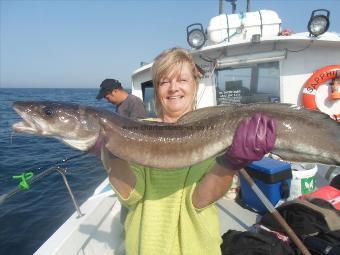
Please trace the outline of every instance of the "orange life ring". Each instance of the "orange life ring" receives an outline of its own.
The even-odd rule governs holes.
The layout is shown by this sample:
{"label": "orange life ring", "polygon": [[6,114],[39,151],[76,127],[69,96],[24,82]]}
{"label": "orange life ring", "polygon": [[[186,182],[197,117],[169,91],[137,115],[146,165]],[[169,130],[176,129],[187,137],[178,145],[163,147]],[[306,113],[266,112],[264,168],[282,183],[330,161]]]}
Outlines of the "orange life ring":
{"label": "orange life ring", "polygon": [[[308,109],[317,110],[319,110],[316,104],[315,98],[316,92],[320,85],[327,81],[328,80],[333,79],[337,77],[340,77],[340,65],[329,65],[331,66],[326,66],[314,72],[311,76],[306,82],[303,91],[303,95],[302,99],[304,107]],[[329,116],[333,119],[340,121],[340,112],[333,116]]]}

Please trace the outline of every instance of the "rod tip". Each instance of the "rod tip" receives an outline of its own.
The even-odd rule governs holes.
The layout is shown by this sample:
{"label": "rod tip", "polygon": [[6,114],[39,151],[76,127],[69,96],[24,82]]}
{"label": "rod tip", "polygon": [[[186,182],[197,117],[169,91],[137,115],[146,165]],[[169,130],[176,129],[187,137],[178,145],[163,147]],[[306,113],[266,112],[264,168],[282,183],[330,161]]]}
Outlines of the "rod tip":
{"label": "rod tip", "polygon": [[2,205],[4,203],[7,196],[7,194],[2,194],[4,195],[0,195],[0,205]]}

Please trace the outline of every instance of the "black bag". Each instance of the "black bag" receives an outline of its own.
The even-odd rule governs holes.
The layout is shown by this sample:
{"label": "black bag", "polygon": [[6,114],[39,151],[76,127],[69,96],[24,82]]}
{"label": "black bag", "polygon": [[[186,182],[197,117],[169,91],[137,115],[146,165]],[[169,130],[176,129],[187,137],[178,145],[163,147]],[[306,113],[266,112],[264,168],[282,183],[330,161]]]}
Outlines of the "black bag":
{"label": "black bag", "polygon": [[317,236],[320,238],[321,238],[326,241],[336,246],[339,246],[340,248],[340,230],[335,230],[337,231],[331,231],[327,233],[322,233]]}
{"label": "black bag", "polygon": [[230,230],[222,235],[223,242],[221,246],[222,255],[273,255],[271,254],[280,255],[294,255],[295,253],[291,247],[275,237],[274,235],[270,234],[261,233],[256,233],[248,231],[244,232],[234,230]]}
{"label": "black bag", "polygon": [[306,237],[303,241],[306,247],[311,253],[313,255],[339,255],[340,253],[340,232],[339,230],[337,231],[333,231],[326,233],[322,233],[316,236],[314,236]]}
{"label": "black bag", "polygon": [[[340,217],[337,211],[327,208],[323,208],[318,205],[316,205],[304,200],[294,200],[285,203],[278,207],[277,209],[281,215],[286,221],[296,234],[302,239],[308,236],[315,236],[321,233],[326,233],[340,229]],[[260,224],[265,226],[272,230],[280,232],[285,234],[285,231],[277,222],[270,213],[266,213],[261,219]]]}

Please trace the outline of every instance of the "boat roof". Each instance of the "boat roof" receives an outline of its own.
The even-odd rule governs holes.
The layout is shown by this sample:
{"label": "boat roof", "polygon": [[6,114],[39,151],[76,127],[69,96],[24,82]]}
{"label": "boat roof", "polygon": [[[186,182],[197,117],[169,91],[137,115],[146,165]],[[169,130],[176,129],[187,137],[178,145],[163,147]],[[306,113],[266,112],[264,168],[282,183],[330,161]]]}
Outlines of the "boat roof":
{"label": "boat roof", "polygon": [[[340,33],[332,32],[327,32],[323,34],[318,37],[311,37],[308,32],[300,32],[302,33],[297,33],[286,36],[281,35],[268,37],[262,37],[259,43],[263,45],[271,43],[288,42],[304,43],[313,42],[313,44],[322,44],[326,45],[335,44],[340,44]],[[195,56],[202,54],[204,55],[222,48],[229,47],[240,47],[250,45],[254,43],[249,40],[233,40],[229,42],[227,41],[218,44],[214,44],[203,47],[200,49],[190,49],[191,53]],[[132,77],[145,71],[149,70],[153,66],[153,61],[137,69],[132,73]]]}

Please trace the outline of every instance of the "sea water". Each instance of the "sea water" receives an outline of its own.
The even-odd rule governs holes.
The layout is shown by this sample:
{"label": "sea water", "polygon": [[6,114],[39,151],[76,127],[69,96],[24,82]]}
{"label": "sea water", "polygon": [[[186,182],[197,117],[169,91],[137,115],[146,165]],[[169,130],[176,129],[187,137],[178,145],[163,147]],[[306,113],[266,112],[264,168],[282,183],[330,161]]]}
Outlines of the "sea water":
{"label": "sea water", "polygon": [[[54,139],[22,133],[14,135],[11,140],[12,130],[11,125],[21,119],[12,108],[12,102],[20,100],[51,100],[68,102],[105,108],[114,111],[115,107],[104,100],[99,101],[95,99],[98,89],[14,89],[0,88],[0,195],[7,194],[18,187],[18,181],[11,177],[30,171],[37,175],[65,158],[80,154],[80,152],[69,147]],[[10,254],[21,255],[34,253],[75,210],[60,174],[53,172],[32,184],[29,190],[19,192],[0,205],[0,254]],[[87,155],[64,163],[62,166],[67,169],[67,178],[76,198],[81,205],[94,191],[97,185],[106,177],[106,173],[101,164],[94,155]]]}

